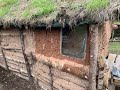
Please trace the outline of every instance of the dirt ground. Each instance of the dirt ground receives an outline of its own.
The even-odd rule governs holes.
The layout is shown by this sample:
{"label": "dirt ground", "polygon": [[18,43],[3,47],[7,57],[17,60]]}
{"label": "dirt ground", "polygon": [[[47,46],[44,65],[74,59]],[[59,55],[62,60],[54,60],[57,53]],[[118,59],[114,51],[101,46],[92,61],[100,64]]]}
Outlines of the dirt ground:
{"label": "dirt ground", "polygon": [[31,88],[30,82],[21,78],[16,76],[13,74],[8,72],[2,68],[0,66],[0,90],[34,90],[32,86]]}
{"label": "dirt ground", "polygon": [[[19,77],[11,73],[10,73],[4,69],[0,67],[0,90],[36,90],[34,88],[36,87],[31,87],[31,86],[30,82]],[[118,87],[115,89],[115,86],[114,85],[110,85],[108,90],[115,90],[120,90],[120,87]]]}

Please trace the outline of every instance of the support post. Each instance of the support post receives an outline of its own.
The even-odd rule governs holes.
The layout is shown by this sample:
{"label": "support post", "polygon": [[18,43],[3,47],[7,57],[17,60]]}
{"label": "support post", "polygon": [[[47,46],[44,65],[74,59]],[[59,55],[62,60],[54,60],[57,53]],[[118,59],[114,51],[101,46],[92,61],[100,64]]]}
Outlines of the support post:
{"label": "support post", "polygon": [[23,55],[25,60],[26,70],[27,68],[28,77],[30,81],[30,84],[32,85],[30,85],[32,89],[33,90],[37,90],[35,86],[34,79],[32,76],[31,71],[31,67],[30,69],[31,66],[29,62],[26,54],[25,53],[25,48],[24,39],[23,30],[19,30],[20,32],[20,39],[22,50]]}
{"label": "support post", "polygon": [[53,90],[53,75],[52,70],[52,66],[49,66],[50,73],[49,71],[49,73],[51,77],[51,90]]}
{"label": "support post", "polygon": [[25,60],[25,63],[28,75],[29,79],[29,80],[33,82],[33,79],[31,73],[30,65],[26,54],[25,53],[25,48],[24,39],[23,30],[19,30],[20,32],[20,39],[22,50],[23,55]]}
{"label": "support post", "polygon": [[89,78],[89,90],[96,90],[96,85],[97,87],[96,82],[96,78],[97,74],[96,76],[97,72],[97,66],[98,52],[98,25],[90,25],[90,65]]}
{"label": "support post", "polygon": [[5,62],[6,69],[9,71],[9,67],[7,63],[7,61],[5,55],[4,50],[1,46],[1,50],[3,57],[3,58]]}

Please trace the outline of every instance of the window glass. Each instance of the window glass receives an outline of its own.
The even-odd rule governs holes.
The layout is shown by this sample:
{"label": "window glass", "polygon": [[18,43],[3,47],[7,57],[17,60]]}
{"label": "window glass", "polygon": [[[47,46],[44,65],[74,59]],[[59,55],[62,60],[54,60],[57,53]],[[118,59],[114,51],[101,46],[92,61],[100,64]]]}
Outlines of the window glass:
{"label": "window glass", "polygon": [[61,47],[62,51],[62,54],[74,57],[80,58],[84,58],[86,47],[87,33],[87,26],[83,26],[85,25],[77,27],[73,30],[72,30],[68,28],[64,28],[62,31],[62,49]]}

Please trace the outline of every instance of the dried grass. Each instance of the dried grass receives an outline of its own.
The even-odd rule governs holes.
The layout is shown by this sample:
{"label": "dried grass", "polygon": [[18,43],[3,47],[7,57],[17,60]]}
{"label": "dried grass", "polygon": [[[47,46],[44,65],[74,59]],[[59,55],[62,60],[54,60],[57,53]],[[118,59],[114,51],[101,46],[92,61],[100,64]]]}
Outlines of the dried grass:
{"label": "dried grass", "polygon": [[[37,2],[37,0],[35,0],[36,2],[33,2],[33,0],[19,0],[19,1],[16,6],[15,4],[14,7],[10,8],[9,12],[3,17],[0,17],[0,25],[4,25],[4,27],[12,25],[16,26],[27,25],[31,26],[33,27],[41,24],[42,23],[43,23],[49,26],[50,25],[54,22],[58,22],[64,26],[65,23],[70,24],[68,25],[72,26],[77,24],[77,22],[89,21],[94,22],[101,23],[107,20],[116,20],[116,17],[120,17],[119,16],[120,12],[120,0],[103,0],[105,1],[101,2],[101,0],[65,0],[53,0],[54,2],[52,3],[51,2],[53,1],[47,2],[47,0],[43,0],[48,3],[46,4],[40,1],[37,5]],[[43,11],[41,9],[38,4],[41,4],[42,4],[46,7],[46,5],[48,6],[47,8],[44,8]],[[49,5],[47,5],[51,3],[52,5],[52,7],[50,4],[50,8]],[[33,3],[35,4],[31,6],[31,3]],[[99,3],[103,3],[100,6]],[[95,2],[95,1],[99,1],[100,2]],[[94,2],[96,3],[93,3]],[[88,9],[89,8],[91,9]],[[117,18],[118,19],[120,18]]]}

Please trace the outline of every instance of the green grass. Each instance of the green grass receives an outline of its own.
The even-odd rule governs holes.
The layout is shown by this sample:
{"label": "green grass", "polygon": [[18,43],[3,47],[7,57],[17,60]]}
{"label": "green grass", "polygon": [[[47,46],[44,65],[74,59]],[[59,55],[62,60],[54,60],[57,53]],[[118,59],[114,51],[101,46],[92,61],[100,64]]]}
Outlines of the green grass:
{"label": "green grass", "polygon": [[88,11],[93,11],[98,9],[102,9],[107,7],[109,3],[109,0],[90,0],[87,4],[86,6],[85,6]]}
{"label": "green grass", "polygon": [[112,53],[116,54],[120,54],[120,42],[110,42],[109,45],[109,52]]}
{"label": "green grass", "polygon": [[0,17],[4,16],[5,15],[9,12],[11,7],[16,3],[17,3],[18,0],[0,0]]}
{"label": "green grass", "polygon": [[55,10],[56,6],[55,8],[55,2],[54,4],[53,0],[32,0],[26,9],[23,11],[22,16],[26,18],[30,18],[32,15],[33,17],[38,16],[48,14]]}

